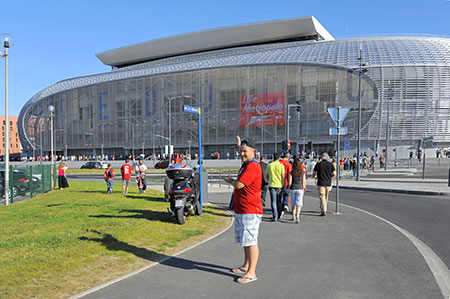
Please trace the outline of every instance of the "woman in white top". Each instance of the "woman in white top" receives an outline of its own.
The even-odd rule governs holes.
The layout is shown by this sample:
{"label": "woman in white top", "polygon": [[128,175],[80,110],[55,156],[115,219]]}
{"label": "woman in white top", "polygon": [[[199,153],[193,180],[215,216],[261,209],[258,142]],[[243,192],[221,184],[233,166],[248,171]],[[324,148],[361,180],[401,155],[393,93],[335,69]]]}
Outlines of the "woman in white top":
{"label": "woman in white top", "polygon": [[299,224],[299,217],[301,210],[303,206],[303,196],[306,189],[306,177],[304,169],[302,162],[299,157],[295,156],[292,170],[289,174],[289,193],[291,201],[291,208],[293,217],[292,220]]}

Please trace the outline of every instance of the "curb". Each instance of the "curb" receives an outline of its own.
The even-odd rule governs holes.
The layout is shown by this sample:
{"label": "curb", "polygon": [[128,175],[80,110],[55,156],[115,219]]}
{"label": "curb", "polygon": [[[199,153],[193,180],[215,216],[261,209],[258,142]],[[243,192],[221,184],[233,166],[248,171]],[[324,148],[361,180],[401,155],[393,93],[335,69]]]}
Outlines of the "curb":
{"label": "curb", "polygon": [[162,263],[170,259],[190,250],[211,240],[217,237],[225,232],[231,228],[234,222],[234,215],[229,210],[225,209],[223,210],[231,215],[231,220],[227,227],[226,227],[221,231],[210,237],[202,241],[180,251],[170,256],[167,256],[161,259],[141,268],[112,280],[90,289],[84,292],[72,296],[68,299],[76,299],[81,298],[87,295],[109,286],[122,280],[126,279],[146,270]]}
{"label": "curb", "polygon": [[351,186],[339,185],[340,190],[341,189],[349,189],[365,191],[383,192],[396,193],[410,194],[421,195],[450,195],[450,191],[446,192],[447,191],[440,191],[418,190],[407,190],[399,189],[383,188],[369,187]]}

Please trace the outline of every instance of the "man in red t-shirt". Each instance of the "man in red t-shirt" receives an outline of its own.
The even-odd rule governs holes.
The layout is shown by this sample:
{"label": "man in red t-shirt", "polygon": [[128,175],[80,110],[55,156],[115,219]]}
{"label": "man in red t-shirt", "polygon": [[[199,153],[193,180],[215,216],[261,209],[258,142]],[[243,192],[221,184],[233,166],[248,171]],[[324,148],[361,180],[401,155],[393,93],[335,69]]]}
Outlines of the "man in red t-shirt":
{"label": "man in red t-shirt", "polygon": [[122,175],[122,186],[123,192],[124,194],[128,194],[128,191],[130,183],[132,171],[132,167],[129,163],[130,159],[126,159],[126,163],[125,164],[121,166],[120,170]]}
{"label": "man in red t-shirt", "polygon": [[256,267],[259,256],[258,238],[259,226],[261,222],[263,211],[261,200],[261,195],[262,173],[261,167],[255,158],[255,149],[252,141],[245,139],[240,142],[240,155],[243,162],[236,181],[229,177],[224,180],[235,188],[233,194],[235,218],[235,242],[240,244],[244,249],[245,260],[243,266],[230,270],[234,273],[243,274],[236,282],[243,284],[252,282],[257,280],[256,273]]}
{"label": "man in red t-shirt", "polygon": [[107,183],[107,193],[110,194],[112,193],[114,176],[115,176],[114,171],[112,168],[110,163],[108,163],[107,168],[104,173],[104,178]]}
{"label": "man in red t-shirt", "polygon": [[290,156],[289,152],[285,152],[287,153],[284,153],[280,162],[284,167],[285,169],[285,181],[284,185],[285,187],[283,191],[283,201],[282,205],[284,210],[281,215],[281,217],[283,216],[284,212],[288,212],[289,210],[289,191],[287,187],[289,186],[288,178],[292,170],[292,165],[289,161]]}

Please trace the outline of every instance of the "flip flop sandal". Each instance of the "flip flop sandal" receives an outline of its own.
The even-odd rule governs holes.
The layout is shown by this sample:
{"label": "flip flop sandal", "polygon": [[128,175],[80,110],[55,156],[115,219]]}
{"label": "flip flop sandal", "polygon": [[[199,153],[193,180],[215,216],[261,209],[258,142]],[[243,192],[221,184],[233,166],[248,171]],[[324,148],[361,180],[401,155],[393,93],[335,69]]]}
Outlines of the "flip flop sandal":
{"label": "flip flop sandal", "polygon": [[238,268],[232,269],[231,268],[231,272],[234,273],[239,274],[243,274],[247,272],[247,270],[241,267]]}
{"label": "flip flop sandal", "polygon": [[249,277],[243,277],[245,276],[239,278],[242,280],[237,280],[237,282],[241,284],[245,284],[253,282],[257,280],[257,277],[253,278]]}

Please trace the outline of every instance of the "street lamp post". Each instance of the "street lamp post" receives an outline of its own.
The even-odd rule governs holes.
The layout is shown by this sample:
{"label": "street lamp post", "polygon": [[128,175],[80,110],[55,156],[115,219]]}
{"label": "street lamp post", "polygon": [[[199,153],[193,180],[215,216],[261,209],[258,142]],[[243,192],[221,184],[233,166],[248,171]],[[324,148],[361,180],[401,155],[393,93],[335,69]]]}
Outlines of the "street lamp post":
{"label": "street lamp post", "polygon": [[393,89],[389,87],[388,92],[388,96],[387,113],[386,132],[386,148],[385,152],[386,154],[384,167],[385,171],[387,170],[388,156],[389,135],[389,126],[390,108],[390,101],[392,97],[392,93]]}
{"label": "street lamp post", "polygon": [[169,130],[168,134],[168,138],[169,148],[168,147],[169,153],[169,158],[171,158],[171,119],[171,104],[172,100],[182,98],[193,98],[194,100],[194,97],[190,95],[180,95],[178,96],[168,97],[168,103],[169,107],[168,111],[169,123],[168,130]]}
{"label": "street lamp post", "polygon": [[191,145],[192,141],[190,140],[186,141],[188,142],[188,148],[189,146],[188,150],[188,154],[190,158],[191,156]]}
{"label": "street lamp post", "polygon": [[10,197],[9,174],[9,135],[10,127],[9,123],[8,104],[8,49],[14,45],[14,41],[11,36],[5,33],[0,34],[0,39],[5,50],[5,53],[0,52],[0,57],[5,57],[5,132],[5,156],[4,154],[5,162],[5,175],[4,179],[5,185],[4,189],[5,199],[5,205],[9,205]]}
{"label": "street lamp post", "polygon": [[289,140],[289,121],[290,117],[289,112],[290,111],[289,109],[293,107],[296,107],[298,113],[300,113],[302,108],[301,98],[296,101],[296,104],[288,104],[286,108],[286,141]]}
{"label": "street lamp post", "polygon": [[357,172],[356,181],[360,181],[360,166],[361,144],[361,108],[362,86],[361,88],[362,81],[362,77],[363,73],[367,72],[367,69],[363,69],[363,65],[364,67],[366,65],[362,63],[362,45],[360,44],[359,50],[359,54],[358,58],[359,62],[358,73],[359,76],[358,81],[358,130],[357,151],[357,158],[356,156],[357,164]]}
{"label": "street lamp post", "polygon": [[48,105],[48,110],[50,114],[50,124],[51,142],[51,178],[52,190],[54,187],[54,155],[53,132],[53,120],[55,109],[56,108],[52,105]]}

